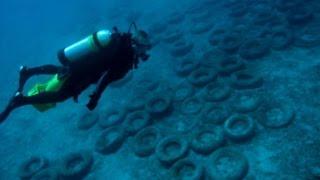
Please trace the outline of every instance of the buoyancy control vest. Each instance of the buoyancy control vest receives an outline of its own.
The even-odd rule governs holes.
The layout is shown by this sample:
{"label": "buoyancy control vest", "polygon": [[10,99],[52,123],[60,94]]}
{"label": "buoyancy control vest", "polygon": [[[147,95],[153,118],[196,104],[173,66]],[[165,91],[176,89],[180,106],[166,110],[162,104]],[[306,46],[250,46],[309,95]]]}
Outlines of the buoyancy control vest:
{"label": "buoyancy control vest", "polygon": [[90,55],[90,54],[99,52],[102,49],[108,45],[111,40],[112,34],[112,32],[108,30],[101,30],[97,32],[96,32],[89,36],[67,47],[63,49],[58,52],[58,58],[61,64],[65,65],[69,65],[71,62],[83,59]]}

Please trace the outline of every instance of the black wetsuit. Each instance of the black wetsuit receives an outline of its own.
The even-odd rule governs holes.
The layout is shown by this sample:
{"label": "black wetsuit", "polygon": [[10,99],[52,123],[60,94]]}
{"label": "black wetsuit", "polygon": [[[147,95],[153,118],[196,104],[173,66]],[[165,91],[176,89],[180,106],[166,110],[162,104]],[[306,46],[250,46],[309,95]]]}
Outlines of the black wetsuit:
{"label": "black wetsuit", "polygon": [[111,82],[116,81],[124,77],[132,68],[137,66],[137,58],[134,50],[132,46],[131,35],[127,34],[113,33],[109,44],[98,52],[80,60],[75,61],[63,66],[48,65],[32,68],[28,68],[24,74],[25,78],[20,79],[19,87],[18,91],[22,91],[27,79],[34,75],[47,74],[58,74],[59,78],[63,78],[64,82],[61,88],[55,92],[45,92],[32,96],[21,96],[13,103],[9,104],[5,110],[1,115],[5,118],[14,109],[18,107],[30,104],[39,104],[60,102],[72,97],[76,99],[80,93],[92,84],[97,83],[96,90],[92,93],[91,98],[87,106],[91,110],[95,108],[104,90]]}

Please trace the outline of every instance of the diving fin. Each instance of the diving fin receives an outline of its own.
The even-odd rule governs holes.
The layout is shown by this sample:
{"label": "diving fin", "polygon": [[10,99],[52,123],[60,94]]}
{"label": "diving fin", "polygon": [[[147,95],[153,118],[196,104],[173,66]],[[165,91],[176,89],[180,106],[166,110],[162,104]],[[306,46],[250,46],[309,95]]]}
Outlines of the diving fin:
{"label": "diving fin", "polygon": [[13,110],[21,105],[22,100],[23,96],[20,92],[17,92],[11,99],[8,104],[4,111],[0,113],[0,124],[4,122]]}

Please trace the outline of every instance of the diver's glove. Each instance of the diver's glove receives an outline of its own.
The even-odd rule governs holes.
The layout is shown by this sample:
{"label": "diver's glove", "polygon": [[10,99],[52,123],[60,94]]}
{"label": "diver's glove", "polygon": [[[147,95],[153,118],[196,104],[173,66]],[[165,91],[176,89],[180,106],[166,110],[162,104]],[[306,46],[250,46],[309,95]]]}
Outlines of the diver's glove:
{"label": "diver's glove", "polygon": [[98,103],[99,96],[95,93],[94,93],[90,95],[90,99],[87,105],[87,108],[92,111],[93,110],[95,109]]}

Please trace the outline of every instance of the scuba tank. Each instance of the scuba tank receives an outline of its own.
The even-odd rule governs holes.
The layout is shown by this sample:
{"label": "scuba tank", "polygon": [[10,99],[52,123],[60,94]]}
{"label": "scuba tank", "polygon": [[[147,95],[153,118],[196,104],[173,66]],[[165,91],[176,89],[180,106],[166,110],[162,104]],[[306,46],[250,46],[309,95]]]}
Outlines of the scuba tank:
{"label": "scuba tank", "polygon": [[61,64],[66,65],[70,64],[70,62],[76,61],[80,59],[84,58],[93,53],[99,52],[99,50],[100,50],[108,45],[111,39],[112,32],[108,30],[101,30],[97,32],[73,44],[63,49],[58,52],[58,59],[60,60]]}

